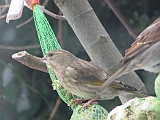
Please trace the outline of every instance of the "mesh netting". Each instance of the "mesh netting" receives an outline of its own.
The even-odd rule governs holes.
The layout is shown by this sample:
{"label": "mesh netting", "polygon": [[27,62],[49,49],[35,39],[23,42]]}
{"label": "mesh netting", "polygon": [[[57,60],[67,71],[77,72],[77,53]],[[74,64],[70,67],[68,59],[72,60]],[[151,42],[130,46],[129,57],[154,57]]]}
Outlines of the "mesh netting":
{"label": "mesh netting", "polygon": [[[70,105],[71,108],[74,112],[71,118],[73,120],[81,120],[79,119],[88,120],[101,120],[106,118],[108,114],[108,113],[104,108],[100,106],[95,104],[93,105],[91,105],[83,109],[80,109],[81,105],[79,104],[71,104],[72,100],[78,99],[80,98],[74,95],[73,95],[67,91],[61,86],[60,85],[58,80],[56,80],[56,77],[53,71],[48,67],[48,71],[51,79],[53,83],[54,87],[58,93],[58,94],[64,102],[68,105]],[[57,49],[61,49],[61,48],[58,42],[52,29],[49,24],[49,23],[46,18],[42,11],[38,5],[34,5],[33,13],[34,21],[36,28],[39,40],[43,55],[44,55],[51,50]]]}
{"label": "mesh netting", "polygon": [[81,105],[77,105],[79,106],[75,109],[73,114],[72,115],[70,120],[104,120],[104,119],[106,120],[108,115],[108,112],[102,107],[96,104],[92,104],[94,105],[89,105],[91,106],[84,108],[86,109],[81,109],[82,106]]}

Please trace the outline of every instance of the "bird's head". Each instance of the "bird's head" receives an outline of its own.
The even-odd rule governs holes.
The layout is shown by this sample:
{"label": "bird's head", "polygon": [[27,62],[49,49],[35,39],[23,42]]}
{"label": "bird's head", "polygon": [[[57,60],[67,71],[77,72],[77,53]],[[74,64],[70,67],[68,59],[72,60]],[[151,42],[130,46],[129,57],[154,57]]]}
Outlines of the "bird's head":
{"label": "bird's head", "polygon": [[71,61],[76,57],[67,51],[65,50],[52,50],[50,51],[42,58],[42,62],[49,64],[52,62],[52,63],[57,64],[55,63],[59,64],[57,63],[62,63]]}

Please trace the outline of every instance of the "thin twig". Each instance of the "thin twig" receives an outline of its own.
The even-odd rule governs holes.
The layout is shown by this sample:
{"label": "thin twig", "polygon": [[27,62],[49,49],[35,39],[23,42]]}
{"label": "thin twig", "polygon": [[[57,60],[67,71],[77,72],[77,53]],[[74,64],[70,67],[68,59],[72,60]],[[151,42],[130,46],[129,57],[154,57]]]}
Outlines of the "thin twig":
{"label": "thin twig", "polygon": [[[25,79],[21,77],[18,73],[14,71],[15,72],[13,72],[16,77],[17,77],[19,81],[23,83],[25,85],[27,85],[25,86],[33,92],[37,94],[39,94],[39,91],[37,89],[33,88],[27,83],[23,80]],[[8,67],[8,68],[12,70],[12,66],[11,68],[4,60],[0,59],[0,63],[3,65]]]}
{"label": "thin twig", "polygon": [[[56,19],[59,18],[61,19],[59,20],[66,20],[64,16],[60,16],[53,13],[45,9],[44,8],[45,11],[44,11],[46,14],[49,13],[48,15],[51,14],[50,16],[56,18]],[[43,6],[45,6],[48,2],[50,0],[46,0],[42,5]],[[52,16],[52,15],[53,15],[54,16]]]}
{"label": "thin twig", "polygon": [[11,50],[21,50],[34,49],[40,48],[40,45],[38,43],[37,45],[33,45],[23,46],[10,46],[0,45],[0,49]]}
{"label": "thin twig", "polygon": [[45,0],[43,4],[41,5],[45,6],[48,2],[50,0]]}
{"label": "thin twig", "polygon": [[[8,9],[9,5],[7,5],[7,2],[5,5],[1,5],[0,8],[1,8],[0,19],[1,19],[7,16],[7,12],[5,15],[6,10]],[[3,15],[2,16],[2,14],[3,14]]]}
{"label": "thin twig", "polygon": [[[58,22],[58,29],[57,38],[59,41],[62,48],[63,50],[64,48],[63,38],[62,31],[62,20],[59,19]],[[59,15],[62,15],[62,13],[59,9]]]}
{"label": "thin twig", "polygon": [[0,8],[6,8],[7,7],[8,9],[9,5],[0,5]]}
{"label": "thin twig", "polygon": [[8,15],[6,14],[2,15],[1,14],[0,19],[7,17],[6,16]]}
{"label": "thin twig", "polygon": [[137,39],[135,38],[139,35],[138,34],[130,24],[126,18],[121,12],[118,8],[114,3],[112,0],[104,0],[108,5],[117,17],[121,22],[131,36],[135,39]]}
{"label": "thin twig", "polygon": [[16,28],[19,28],[25,25],[33,20],[33,16],[31,17],[27,20],[16,26]]}
{"label": "thin twig", "polygon": [[51,12],[44,8],[43,11],[43,12],[56,19],[61,20],[66,20],[64,16],[57,15]]}
{"label": "thin twig", "polygon": [[[36,79],[36,72],[37,74],[36,70],[33,70],[32,79],[32,88],[35,88],[35,85],[36,81],[35,83]],[[34,97],[35,95],[34,91],[33,93],[32,93]]]}
{"label": "thin twig", "polygon": [[54,107],[50,115],[48,120],[52,120],[54,117],[57,110],[59,106],[62,101],[59,96]]}

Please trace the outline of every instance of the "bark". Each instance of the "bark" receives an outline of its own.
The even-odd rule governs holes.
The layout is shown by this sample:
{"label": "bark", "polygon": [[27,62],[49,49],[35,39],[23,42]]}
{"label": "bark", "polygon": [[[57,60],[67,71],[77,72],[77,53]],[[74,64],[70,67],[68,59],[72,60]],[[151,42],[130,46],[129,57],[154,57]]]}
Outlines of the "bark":
{"label": "bark", "polygon": [[22,64],[33,69],[34,69],[44,72],[48,73],[48,71],[46,65],[46,64],[41,61],[41,58],[34,56],[30,54],[25,51],[21,51],[21,52],[16,53],[12,55],[12,58],[16,60]]}

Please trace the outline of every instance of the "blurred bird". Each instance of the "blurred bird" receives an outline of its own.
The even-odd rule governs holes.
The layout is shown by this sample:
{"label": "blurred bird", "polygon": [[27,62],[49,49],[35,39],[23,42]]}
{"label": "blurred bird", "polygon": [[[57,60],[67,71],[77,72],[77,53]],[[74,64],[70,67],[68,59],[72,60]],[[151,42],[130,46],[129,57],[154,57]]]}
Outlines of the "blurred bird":
{"label": "blurred bird", "polygon": [[156,20],[149,26],[143,31],[141,33],[136,39],[134,43],[132,44],[130,48],[125,51],[125,55],[123,60],[121,62],[120,60],[120,65],[117,71],[107,80],[105,82],[102,86],[98,91],[99,92],[103,91],[112,81],[118,78],[123,75],[132,71],[140,69],[144,69],[144,70],[156,73],[159,73],[160,71],[160,17]]}
{"label": "blurred bird", "polygon": [[69,92],[80,97],[85,98],[82,100],[91,100],[84,104],[83,107],[87,106],[93,102],[97,100],[105,100],[112,99],[117,96],[123,94],[131,94],[131,93],[135,94],[140,97],[145,97],[149,95],[139,91],[135,88],[125,84],[119,81],[115,81],[113,82],[101,92],[98,95],[97,92],[100,87],[108,78],[108,76],[105,71],[98,67],[92,63],[78,58],[69,52],[64,50],[55,50],[48,52],[42,59],[42,61],[48,64],[55,73],[57,78],[59,81],[61,86]]}

